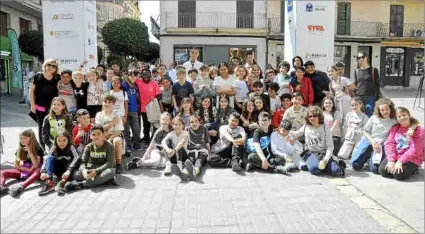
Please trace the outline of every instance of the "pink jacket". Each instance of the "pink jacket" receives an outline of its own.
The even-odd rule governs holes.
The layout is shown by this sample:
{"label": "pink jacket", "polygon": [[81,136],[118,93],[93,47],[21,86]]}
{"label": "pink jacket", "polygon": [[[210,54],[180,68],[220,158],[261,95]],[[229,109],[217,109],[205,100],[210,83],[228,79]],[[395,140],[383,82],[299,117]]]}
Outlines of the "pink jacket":
{"label": "pink jacket", "polygon": [[395,162],[399,160],[404,164],[408,162],[412,162],[420,167],[424,160],[424,129],[422,126],[418,126],[413,134],[412,138],[409,138],[405,135],[409,128],[401,127],[398,123],[392,127],[384,145],[386,157],[389,162]]}

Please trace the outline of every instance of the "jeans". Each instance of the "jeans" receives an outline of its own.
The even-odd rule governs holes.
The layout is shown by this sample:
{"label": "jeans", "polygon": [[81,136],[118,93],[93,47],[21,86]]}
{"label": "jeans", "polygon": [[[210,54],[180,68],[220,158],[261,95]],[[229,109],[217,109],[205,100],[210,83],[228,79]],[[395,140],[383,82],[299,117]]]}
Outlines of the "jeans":
{"label": "jeans", "polygon": [[243,155],[244,150],[243,146],[239,146],[237,147],[232,144],[231,143],[228,147],[221,151],[217,153],[212,153],[209,159],[208,160],[209,164],[213,167],[224,168],[232,167],[234,164],[239,163],[242,159],[242,162],[244,162]]}
{"label": "jeans", "polygon": [[[131,146],[138,148],[140,147],[140,140],[141,142],[140,135],[140,118],[138,113],[136,112],[128,112],[128,115],[126,125],[125,123],[124,137],[128,145]],[[130,140],[130,128],[132,133],[132,137]]]}
{"label": "jeans", "polygon": [[[369,161],[369,165],[370,169],[371,172],[378,173],[378,170],[379,164],[374,164],[372,160],[373,148],[371,144],[369,142],[366,137],[362,137],[360,141],[355,147],[352,154],[351,163],[354,170],[361,170],[366,162]],[[385,158],[385,153],[383,149],[382,148],[383,151],[382,158]]]}
{"label": "jeans", "polygon": [[369,117],[371,117],[373,113],[375,104],[376,98],[375,96],[361,96],[361,98],[363,102],[365,110],[365,114]]}
{"label": "jeans", "polygon": [[320,160],[324,157],[320,157],[313,153],[307,153],[304,157],[305,164],[306,164],[308,169],[311,174],[316,175],[320,174],[322,171],[326,171],[330,176],[336,176],[340,175],[341,171],[341,170],[337,162],[330,158],[325,168],[326,169],[320,170],[318,165],[319,165]]}
{"label": "jeans", "polygon": [[114,178],[116,169],[114,168],[109,168],[98,174],[92,181],[91,179],[87,180],[84,177],[81,171],[76,171],[73,175],[74,179],[78,181],[86,181],[86,184],[88,188],[98,186],[104,184],[113,178]]}
{"label": "jeans", "polygon": [[403,180],[408,178],[415,174],[418,169],[418,166],[415,164],[411,162],[408,162],[402,165],[403,172],[402,172],[399,174],[392,174],[388,172],[387,171],[385,167],[386,167],[388,163],[387,159],[384,159],[380,166],[379,167],[379,174],[380,174],[384,177],[390,178],[394,178],[397,180]]}

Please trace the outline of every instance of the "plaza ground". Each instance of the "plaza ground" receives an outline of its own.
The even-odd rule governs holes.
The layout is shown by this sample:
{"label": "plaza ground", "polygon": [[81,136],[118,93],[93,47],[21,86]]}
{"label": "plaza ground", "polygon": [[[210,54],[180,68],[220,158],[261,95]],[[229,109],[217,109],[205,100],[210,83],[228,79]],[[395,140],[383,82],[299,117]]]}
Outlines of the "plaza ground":
{"label": "plaza ground", "polygon": [[[270,174],[260,172],[236,174],[229,169],[217,169],[207,168],[200,176],[197,182],[181,183],[179,178],[163,176],[162,171],[141,169],[129,171],[117,176],[120,186],[116,187],[108,186],[70,193],[61,198],[54,193],[40,198],[37,193],[40,188],[39,182],[32,185],[17,199],[7,196],[1,197],[1,232],[142,232],[174,233],[191,232],[355,232],[424,232],[424,171],[420,169],[420,174],[407,181],[402,182],[386,179],[365,171],[357,172],[347,171],[347,178],[331,178],[323,176],[313,176],[305,172],[294,173],[290,176]],[[30,127],[36,132],[36,124],[27,116],[28,106],[18,104],[19,98],[8,96],[1,96],[1,134],[5,136],[5,149],[0,161],[1,169],[13,167],[14,152],[18,143],[18,135],[21,130]],[[385,88],[384,94],[392,98],[397,105],[402,105],[412,110],[416,89],[395,89]],[[423,109],[414,108],[413,115],[422,121],[424,117]]]}

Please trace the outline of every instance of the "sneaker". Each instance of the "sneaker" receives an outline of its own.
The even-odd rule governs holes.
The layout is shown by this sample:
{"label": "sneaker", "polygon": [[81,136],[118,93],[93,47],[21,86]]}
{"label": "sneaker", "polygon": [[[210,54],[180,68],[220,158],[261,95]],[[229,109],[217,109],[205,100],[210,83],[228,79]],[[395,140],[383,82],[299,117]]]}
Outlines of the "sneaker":
{"label": "sneaker", "polygon": [[137,168],[137,164],[135,162],[131,161],[132,162],[128,162],[126,166],[127,166],[126,169],[126,170],[130,171],[128,170],[136,169]]}
{"label": "sneaker", "polygon": [[54,184],[53,181],[49,180],[47,180],[44,184],[40,191],[38,193],[39,196],[43,196],[46,195],[55,190]]}
{"label": "sneaker", "polygon": [[23,193],[24,189],[22,185],[21,184],[18,184],[14,185],[9,188],[9,192],[10,196],[14,197],[18,197],[19,196]]}
{"label": "sneaker", "polygon": [[116,164],[116,174],[121,174],[122,172],[122,168],[121,164]]}
{"label": "sneaker", "polygon": [[290,172],[297,169],[296,165],[292,162],[287,162],[284,167],[285,167],[285,169],[289,172]]}
{"label": "sneaker", "polygon": [[251,163],[247,163],[246,166],[245,170],[248,172],[252,171],[254,168],[254,167]]}
{"label": "sneaker", "polygon": [[167,176],[172,174],[171,166],[171,162],[169,161],[167,161],[165,167],[164,171],[164,175],[168,175]]}
{"label": "sneaker", "polygon": [[281,165],[277,166],[276,167],[274,170],[275,173],[280,173],[286,175],[288,174],[288,172],[284,166],[279,166]]}
{"label": "sneaker", "polygon": [[5,186],[1,185],[0,188],[0,196],[4,196],[4,195],[8,194],[9,190],[9,188]]}
{"label": "sneaker", "polygon": [[242,162],[236,162],[238,163],[234,163],[232,166],[232,170],[236,172],[241,171],[242,170],[241,163]]}
{"label": "sneaker", "polygon": [[135,158],[132,158],[131,162],[132,162],[136,163],[141,160],[141,158],[137,157],[133,157]]}
{"label": "sneaker", "polygon": [[120,186],[119,185],[115,177],[115,175],[113,178],[108,181],[107,182],[108,185],[116,186]]}
{"label": "sneaker", "polygon": [[183,173],[179,166],[176,164],[172,164],[171,166],[171,170],[172,174],[177,175],[175,176],[181,177],[179,178],[183,181],[186,181],[189,177],[187,173],[188,173],[186,169],[186,173]]}
{"label": "sneaker", "polygon": [[338,163],[340,170],[340,176],[344,177],[345,175],[345,171],[346,167],[347,167],[345,162],[343,160],[339,160]]}
{"label": "sneaker", "polygon": [[82,187],[81,183],[80,183],[76,181],[69,181],[65,184],[64,188],[66,191],[70,191],[75,190],[83,188]]}
{"label": "sneaker", "polygon": [[59,195],[64,195],[66,191],[65,192],[64,185],[65,187],[65,182],[61,181],[59,182],[58,182],[54,189],[58,194]]}
{"label": "sneaker", "polygon": [[188,175],[192,181],[196,180],[196,175],[197,175],[194,167],[192,162],[188,159],[185,162],[185,170],[188,171]]}

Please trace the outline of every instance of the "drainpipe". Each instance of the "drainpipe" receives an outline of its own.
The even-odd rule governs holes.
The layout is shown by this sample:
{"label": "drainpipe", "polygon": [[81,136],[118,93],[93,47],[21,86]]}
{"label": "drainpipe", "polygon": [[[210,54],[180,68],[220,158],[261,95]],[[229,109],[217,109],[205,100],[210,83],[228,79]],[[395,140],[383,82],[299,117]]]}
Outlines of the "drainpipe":
{"label": "drainpipe", "polygon": [[265,37],[266,41],[266,52],[265,54],[266,56],[265,63],[266,61],[264,69],[267,67],[268,62],[269,46],[268,44],[269,40],[269,35],[270,23],[268,19],[268,1],[264,1],[265,3],[265,17],[266,29],[266,33]]}

